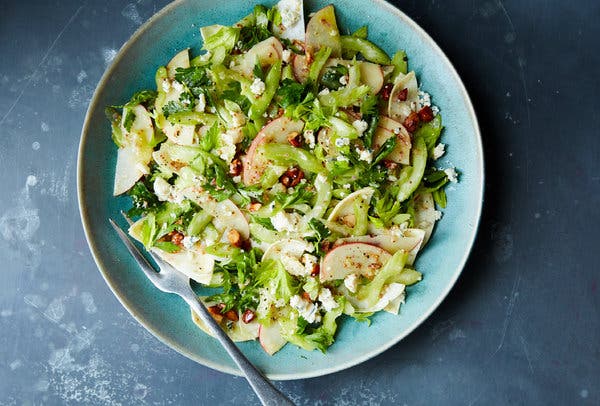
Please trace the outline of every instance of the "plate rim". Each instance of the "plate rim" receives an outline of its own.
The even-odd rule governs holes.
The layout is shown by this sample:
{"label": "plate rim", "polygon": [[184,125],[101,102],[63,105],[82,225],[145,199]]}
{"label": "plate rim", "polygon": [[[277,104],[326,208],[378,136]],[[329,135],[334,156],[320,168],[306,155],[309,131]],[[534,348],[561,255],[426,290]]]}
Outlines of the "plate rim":
{"label": "plate rim", "polygon": [[[459,85],[459,90],[466,104],[468,114],[473,122],[473,129],[475,134],[478,174],[473,174],[473,182],[479,182],[479,186],[476,190],[480,203],[477,207],[476,221],[469,236],[467,247],[450,281],[432,304],[410,325],[400,334],[381,346],[352,359],[314,372],[292,373],[265,373],[267,377],[273,380],[291,380],[313,378],[338,372],[360,364],[388,350],[414,331],[418,327],[438,308],[452,290],[461,274],[472,251],[480,227],[485,195],[485,159],[479,123],[472,101],[460,76],[451,61],[432,37],[411,18],[395,6],[384,0],[371,0],[406,24],[441,56],[450,69],[450,73]],[[87,142],[92,113],[97,108],[99,92],[107,85],[113,71],[124,56],[124,52],[128,49],[160,18],[188,0],[175,0],[162,8],[137,29],[121,47],[97,84],[84,118],[78,150],[77,167],[77,193],[79,213],[87,244],[97,267],[106,283],[120,303],[139,324],[161,342],[190,360],[215,370],[237,376],[243,376],[240,370],[216,363],[208,359],[198,356],[173,341],[167,336],[151,328],[141,315],[137,314],[127,298],[113,281],[100,257],[99,250],[88,219],[88,208],[84,205],[85,189],[83,166],[83,153]]]}

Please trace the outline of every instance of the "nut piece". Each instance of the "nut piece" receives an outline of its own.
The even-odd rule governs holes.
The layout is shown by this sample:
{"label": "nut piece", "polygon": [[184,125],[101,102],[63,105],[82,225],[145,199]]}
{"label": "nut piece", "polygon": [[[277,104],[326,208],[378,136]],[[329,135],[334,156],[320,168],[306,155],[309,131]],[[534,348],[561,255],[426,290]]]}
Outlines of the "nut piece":
{"label": "nut piece", "polygon": [[302,297],[307,301],[311,301],[310,294],[308,292],[304,291],[302,294]]}
{"label": "nut piece", "polygon": [[318,263],[314,263],[313,266],[311,273],[310,274],[310,276],[316,277],[315,276],[319,275],[320,271],[320,265]]}
{"label": "nut piece", "polygon": [[228,232],[227,236],[229,243],[233,246],[238,248],[241,247],[242,243],[240,234],[237,230],[233,229],[232,229]]}
{"label": "nut piece", "polygon": [[382,162],[383,165],[389,170],[393,170],[397,169],[398,165],[397,163],[390,160],[384,159]]}
{"label": "nut piece", "polygon": [[239,319],[238,313],[235,310],[231,309],[224,313],[224,316],[229,320],[235,322],[237,322]]}
{"label": "nut piece", "polygon": [[255,203],[251,203],[248,207],[248,210],[251,212],[255,212],[259,210],[262,206],[262,204],[258,202],[253,202]]}
{"label": "nut piece", "polygon": [[415,112],[411,112],[406,118],[403,123],[403,124],[408,131],[412,133],[417,129],[417,126],[420,120],[419,119],[419,115]]}
{"label": "nut piece", "polygon": [[247,324],[251,322],[255,318],[255,314],[252,310],[248,309],[243,313],[242,317],[242,321]]}
{"label": "nut piece", "polygon": [[285,172],[279,179],[282,184],[286,187],[294,187],[299,184],[304,177],[304,173],[297,167],[293,167]]}
{"label": "nut piece", "polygon": [[391,83],[386,83],[382,88],[381,92],[381,96],[384,101],[388,101],[390,97],[392,89],[393,89],[393,84]]}
{"label": "nut piece", "polygon": [[296,147],[300,147],[302,143],[302,138],[301,138],[299,133],[295,131],[293,132],[291,132],[288,136],[288,141],[292,146]]}
{"label": "nut piece", "polygon": [[172,243],[180,247],[183,247],[183,242],[184,236],[182,233],[175,231],[171,231],[167,236],[171,243]]}
{"label": "nut piece", "polygon": [[408,96],[408,90],[407,88],[403,88],[400,92],[398,92],[397,96],[397,100],[400,101],[406,101]]}
{"label": "nut piece", "polygon": [[423,122],[430,122],[434,117],[433,112],[430,106],[424,106],[418,113],[419,119]]}
{"label": "nut piece", "polygon": [[243,165],[240,159],[237,158],[231,161],[229,168],[229,174],[232,176],[238,176],[242,173],[243,167]]}
{"label": "nut piece", "polygon": [[214,305],[207,308],[212,317],[219,323],[222,321],[223,317],[223,316],[221,313],[221,306],[219,305]]}

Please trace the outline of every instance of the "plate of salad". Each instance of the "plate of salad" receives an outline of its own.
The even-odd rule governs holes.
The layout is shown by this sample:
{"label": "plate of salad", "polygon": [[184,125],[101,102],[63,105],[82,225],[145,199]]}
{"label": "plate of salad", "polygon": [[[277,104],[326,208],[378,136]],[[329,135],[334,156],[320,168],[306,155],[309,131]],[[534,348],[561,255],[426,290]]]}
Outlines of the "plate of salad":
{"label": "plate of salad", "polygon": [[389,348],[419,325],[440,303],[458,278],[473,243],[481,210],[483,187],[483,162],[478,125],[468,96],[455,70],[434,42],[409,18],[385,2],[328,2],[289,0],[251,6],[235,1],[217,5],[192,0],[174,2],[156,15],[127,42],[99,84],[87,114],[80,147],[78,182],[81,214],[89,245],[103,276],[119,300],[142,325],[175,350],[209,367],[236,375],[235,366],[195,314],[179,298],[157,291],[138,269],[109,228],[107,218],[119,218],[122,210],[135,220],[128,231],[135,240],[189,277],[196,292],[222,327],[257,366],[273,379],[293,379],[322,375],[355,365]]}

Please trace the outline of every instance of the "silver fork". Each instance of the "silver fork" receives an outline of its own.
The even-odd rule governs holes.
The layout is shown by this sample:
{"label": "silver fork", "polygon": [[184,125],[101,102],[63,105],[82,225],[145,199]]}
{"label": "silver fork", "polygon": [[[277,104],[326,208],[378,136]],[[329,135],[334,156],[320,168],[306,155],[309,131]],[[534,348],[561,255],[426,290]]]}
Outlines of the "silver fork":
{"label": "silver fork", "polygon": [[[192,289],[189,282],[189,278],[156,255],[148,251],[150,255],[160,268],[158,273],[133,243],[129,237],[113,220],[108,220],[150,281],[163,292],[177,294],[192,308],[222,345],[240,369],[263,405],[295,405],[284,395],[248,360],[214,319]],[[131,225],[131,220],[123,213],[126,219]]]}

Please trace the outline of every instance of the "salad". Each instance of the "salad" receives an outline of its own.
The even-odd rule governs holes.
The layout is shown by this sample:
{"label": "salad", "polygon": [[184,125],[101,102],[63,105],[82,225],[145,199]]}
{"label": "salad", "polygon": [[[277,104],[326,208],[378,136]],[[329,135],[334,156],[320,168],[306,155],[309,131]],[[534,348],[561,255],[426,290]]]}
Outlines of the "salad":
{"label": "salad", "polygon": [[[193,286],[206,294],[200,297],[216,320],[237,341],[258,339],[266,352],[272,355],[289,342],[306,350],[325,350],[333,344],[340,319],[347,318],[370,323],[370,316],[383,310],[397,315],[410,286],[423,279],[414,262],[442,215],[435,207],[446,207],[445,184],[458,180],[454,168],[437,169],[434,162],[444,154],[445,145],[438,142],[443,128],[441,115],[426,92],[420,90],[415,72],[409,71],[405,51],[399,51],[392,57],[368,39],[367,25],[348,35],[340,35],[333,4],[315,12],[305,26],[301,0],[284,0],[270,9],[258,4],[249,15],[233,26],[214,25],[200,28],[204,50],[195,57],[185,48],[156,72],[156,89],[141,90],[123,105],[106,108],[118,150],[113,194],[128,194],[133,205],[128,214],[137,220],[129,227],[130,235],[194,281]],[[207,331],[197,315],[191,314],[197,326]]]}

